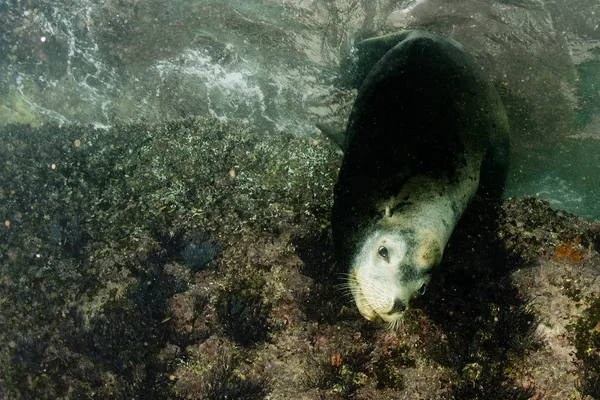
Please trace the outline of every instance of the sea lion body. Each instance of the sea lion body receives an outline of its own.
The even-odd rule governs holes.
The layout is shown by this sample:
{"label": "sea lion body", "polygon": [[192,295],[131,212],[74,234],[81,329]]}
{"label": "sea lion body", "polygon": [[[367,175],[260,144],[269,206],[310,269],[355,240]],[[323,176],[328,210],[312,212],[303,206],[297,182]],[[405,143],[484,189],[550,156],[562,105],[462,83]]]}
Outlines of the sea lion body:
{"label": "sea lion body", "polygon": [[345,152],[335,189],[332,222],[334,244],[338,261],[349,273],[348,283],[361,314],[372,321],[379,318],[391,323],[399,320],[412,298],[424,290],[431,277],[431,272],[440,262],[446,245],[454,227],[478,189],[485,195],[500,196],[504,186],[509,148],[509,128],[503,105],[488,77],[460,44],[450,39],[419,31],[411,31],[368,40],[375,44],[375,54],[379,56],[362,84],[349,119],[345,140]]}

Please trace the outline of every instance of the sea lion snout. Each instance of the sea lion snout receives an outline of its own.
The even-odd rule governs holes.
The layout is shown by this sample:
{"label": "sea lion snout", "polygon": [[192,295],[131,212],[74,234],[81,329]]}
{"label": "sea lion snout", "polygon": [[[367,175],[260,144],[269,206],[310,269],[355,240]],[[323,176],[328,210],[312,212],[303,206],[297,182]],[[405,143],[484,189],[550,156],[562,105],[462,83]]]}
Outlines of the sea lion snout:
{"label": "sea lion snout", "polygon": [[407,306],[402,299],[398,298],[397,297],[394,301],[394,303],[392,309],[388,314],[401,313],[405,311],[407,307]]}

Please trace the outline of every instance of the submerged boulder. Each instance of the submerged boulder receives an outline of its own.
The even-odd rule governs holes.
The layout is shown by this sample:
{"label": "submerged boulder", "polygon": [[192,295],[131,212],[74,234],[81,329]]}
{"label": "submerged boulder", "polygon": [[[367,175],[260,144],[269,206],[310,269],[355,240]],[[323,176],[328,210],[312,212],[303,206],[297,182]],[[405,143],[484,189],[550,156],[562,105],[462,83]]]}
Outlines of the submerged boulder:
{"label": "submerged boulder", "polygon": [[340,159],[328,143],[312,138],[261,135],[250,123],[199,118],[152,124],[123,125],[106,130],[80,126],[46,126],[39,128],[11,125],[0,129],[0,275],[0,397],[6,399],[93,397],[185,398],[308,399],[322,398],[457,399],[475,398],[496,399],[598,397],[599,358],[600,226],[552,208],[536,198],[492,202],[477,198],[459,223],[447,249],[441,270],[425,296],[406,314],[403,329],[391,332],[363,318],[337,287],[341,280],[334,267],[329,222],[333,187]]}

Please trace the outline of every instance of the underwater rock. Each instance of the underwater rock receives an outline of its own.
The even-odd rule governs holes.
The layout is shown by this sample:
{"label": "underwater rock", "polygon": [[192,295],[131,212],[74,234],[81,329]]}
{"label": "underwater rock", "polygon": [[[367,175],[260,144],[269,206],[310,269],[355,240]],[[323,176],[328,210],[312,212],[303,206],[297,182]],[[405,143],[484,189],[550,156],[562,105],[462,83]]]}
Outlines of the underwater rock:
{"label": "underwater rock", "polygon": [[185,247],[180,254],[186,266],[195,272],[207,266],[220,252],[220,247],[209,239],[206,235],[198,234],[194,234],[187,243]]}
{"label": "underwater rock", "polygon": [[[123,125],[105,131],[78,126],[0,127],[0,216],[6,223],[0,224],[0,398],[14,399],[66,397],[200,399],[245,393],[252,399],[378,398],[401,399],[492,399],[567,398],[576,391],[597,398],[598,310],[600,258],[600,225],[551,208],[537,198],[490,201],[478,198],[459,222],[447,248],[440,278],[405,318],[399,331],[388,331],[362,318],[348,299],[333,266],[329,220],[332,193],[340,158],[327,142],[284,136],[261,136],[251,124],[202,118],[162,123]],[[197,232],[206,232],[222,249],[213,266],[195,271],[182,264],[180,251]],[[64,238],[76,244],[72,249],[63,246]]]}

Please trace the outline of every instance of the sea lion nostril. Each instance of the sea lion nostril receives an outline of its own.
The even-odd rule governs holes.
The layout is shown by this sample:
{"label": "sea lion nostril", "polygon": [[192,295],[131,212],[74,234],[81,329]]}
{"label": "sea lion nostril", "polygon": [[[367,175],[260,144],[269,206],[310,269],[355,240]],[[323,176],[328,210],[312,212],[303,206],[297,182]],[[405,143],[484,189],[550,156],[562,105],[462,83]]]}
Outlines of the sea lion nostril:
{"label": "sea lion nostril", "polygon": [[406,306],[402,300],[398,298],[396,299],[395,299],[393,307],[389,314],[400,313],[406,310]]}

